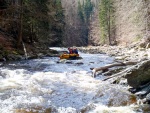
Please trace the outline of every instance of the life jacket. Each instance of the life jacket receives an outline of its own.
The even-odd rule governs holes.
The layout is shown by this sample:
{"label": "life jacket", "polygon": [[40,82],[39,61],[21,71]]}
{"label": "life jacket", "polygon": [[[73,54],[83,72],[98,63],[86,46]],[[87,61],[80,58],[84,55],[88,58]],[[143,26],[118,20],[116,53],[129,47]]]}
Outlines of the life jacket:
{"label": "life jacket", "polygon": [[78,54],[78,50],[76,49],[74,49],[74,53],[77,54]]}
{"label": "life jacket", "polygon": [[73,49],[69,49],[69,54],[73,54]]}

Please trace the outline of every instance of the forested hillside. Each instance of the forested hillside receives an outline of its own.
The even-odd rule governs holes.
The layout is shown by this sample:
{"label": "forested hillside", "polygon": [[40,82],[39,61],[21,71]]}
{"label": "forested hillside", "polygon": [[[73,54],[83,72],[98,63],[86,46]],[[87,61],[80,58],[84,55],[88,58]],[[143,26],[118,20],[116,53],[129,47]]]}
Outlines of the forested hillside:
{"label": "forested hillside", "polygon": [[[65,31],[64,42],[69,45],[105,45],[103,44],[114,45],[118,44],[125,45],[129,45],[135,42],[140,41],[146,37],[148,38],[150,28],[149,23],[150,25],[149,19],[150,21],[149,11],[150,13],[150,1],[148,0],[136,0],[138,1],[130,0],[125,1],[119,0],[82,0],[78,1],[74,0],[70,0],[69,2],[66,0],[62,0],[62,5],[65,11],[64,10],[65,18]],[[86,18],[88,18],[88,20],[86,23]],[[92,4],[90,5],[85,5],[87,4]],[[84,7],[89,6],[86,8]],[[84,11],[86,10],[87,12]],[[88,14],[87,16],[85,15]]]}
{"label": "forested hillside", "polygon": [[61,0],[31,0],[33,1],[27,0],[0,0],[0,37],[1,57],[4,57],[8,59],[8,54],[24,54],[23,50],[23,42],[28,52],[32,52],[33,53],[40,48],[47,48],[50,46],[62,46],[62,40],[64,29],[64,24],[65,26],[64,19],[64,13],[62,7]]}
{"label": "forested hillside", "polygon": [[64,44],[68,46],[87,46],[89,41],[88,40],[90,23],[91,18],[93,14],[94,8],[94,3],[90,0],[62,0],[62,5],[65,11],[64,13],[65,15],[65,20],[66,26],[65,24]]}
{"label": "forested hillside", "polygon": [[[1,50],[3,51],[4,48],[11,49],[23,50],[22,42],[23,44],[24,42],[26,47],[29,47],[29,51],[31,50],[30,48],[39,48],[53,46],[79,46],[98,45],[102,45],[106,44],[111,45],[129,45],[135,42],[143,40],[148,43],[149,38],[150,24],[150,0],[124,0],[126,1],[120,0],[60,0],[31,0],[33,1],[25,0],[0,0],[0,28]],[[9,52],[7,51],[5,54]]]}
{"label": "forested hillside", "polygon": [[[119,44],[127,46],[142,40],[145,44],[146,41],[147,43],[150,42],[150,41],[148,41],[150,37],[150,32],[149,34],[150,28],[150,1],[148,0],[136,0],[138,1],[132,0],[101,0],[99,4],[98,13],[99,18],[99,22],[100,28],[98,28],[97,28],[96,32],[99,29],[99,37],[97,35],[95,39],[100,41],[94,41],[97,42],[101,44],[105,44],[114,45],[116,44],[121,45]],[[93,41],[95,40],[93,37]],[[95,37],[94,35],[92,36]]]}
{"label": "forested hillside", "polygon": [[134,42],[138,41],[143,38],[145,37],[150,38],[150,4],[150,0],[116,0],[114,2],[114,6],[116,11],[115,14],[115,19],[116,33],[115,37],[116,36],[118,43],[126,44],[124,45],[129,45]]}
{"label": "forested hillside", "polygon": [[[60,38],[62,37],[62,33],[64,24],[63,18],[64,18],[63,12],[60,0],[54,0],[56,1],[50,0],[37,0],[39,1],[33,0],[32,1],[26,0],[1,0],[1,4],[0,9],[1,7],[0,18],[0,25],[1,31],[2,31],[10,35],[12,35],[13,38],[17,39],[18,44],[22,43],[21,42],[21,41],[29,43],[31,43],[39,41],[43,42],[45,40],[46,44],[50,44],[54,45],[57,44],[61,45],[61,41]],[[55,40],[56,43],[55,43],[51,40],[53,40],[57,37],[57,41]]]}

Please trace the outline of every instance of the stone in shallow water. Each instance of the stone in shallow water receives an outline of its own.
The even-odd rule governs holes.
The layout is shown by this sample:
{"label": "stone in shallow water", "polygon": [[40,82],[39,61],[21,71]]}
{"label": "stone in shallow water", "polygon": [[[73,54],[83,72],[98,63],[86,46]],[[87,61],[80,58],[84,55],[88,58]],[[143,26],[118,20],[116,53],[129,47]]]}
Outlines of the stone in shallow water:
{"label": "stone in shallow water", "polygon": [[78,62],[75,64],[79,65],[83,65],[85,63],[81,62]]}
{"label": "stone in shallow water", "polygon": [[146,97],[147,101],[149,101],[150,103],[150,92]]}

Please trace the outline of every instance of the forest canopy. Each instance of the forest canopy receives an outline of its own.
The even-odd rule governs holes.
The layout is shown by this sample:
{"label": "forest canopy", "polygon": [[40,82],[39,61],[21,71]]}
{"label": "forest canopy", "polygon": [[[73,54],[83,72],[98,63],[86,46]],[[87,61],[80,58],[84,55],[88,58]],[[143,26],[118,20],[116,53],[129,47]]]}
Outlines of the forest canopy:
{"label": "forest canopy", "polygon": [[39,42],[43,43],[47,45],[54,45],[58,44],[61,45],[61,40],[63,32],[64,24],[64,18],[63,11],[61,3],[61,0],[14,0],[0,0],[0,28],[1,32],[4,32],[16,39],[18,47],[20,45],[22,41],[24,42],[33,44],[33,42]]}

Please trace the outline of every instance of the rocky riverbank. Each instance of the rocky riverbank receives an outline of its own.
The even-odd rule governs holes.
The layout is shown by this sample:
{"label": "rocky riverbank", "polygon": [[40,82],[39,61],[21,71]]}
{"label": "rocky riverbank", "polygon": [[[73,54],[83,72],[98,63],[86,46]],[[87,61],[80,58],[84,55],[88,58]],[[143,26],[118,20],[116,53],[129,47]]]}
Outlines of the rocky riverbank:
{"label": "rocky riverbank", "polygon": [[150,48],[142,48],[135,45],[133,46],[128,47],[120,46],[109,46],[105,45],[107,46],[93,46],[85,47],[81,47],[77,48],[82,52],[89,53],[97,54],[96,53],[108,54],[107,55],[113,56],[118,60],[128,61],[132,60],[136,61],[140,61],[144,59],[150,59]]}
{"label": "rocky riverbank", "polygon": [[54,50],[50,50],[48,46],[45,44],[38,42],[31,43],[23,42],[22,43],[19,47],[17,47],[17,43],[15,39],[4,32],[0,32],[0,62],[7,61],[13,61],[26,59],[30,59],[41,58],[45,56],[54,56],[59,53],[58,52]]}
{"label": "rocky riverbank", "polygon": [[[114,73],[113,70],[109,70],[112,72],[105,72],[110,74],[106,74],[108,77],[108,78],[110,77],[109,81],[111,81],[111,83],[116,84],[122,83],[122,79],[123,80],[127,79],[127,83],[124,83],[130,87],[129,90],[130,91],[135,94],[139,98],[142,100],[142,103],[149,104],[150,104],[150,65],[150,48],[147,46],[146,48],[142,48],[138,45],[134,44],[136,45],[130,45],[129,47],[119,46],[107,46],[97,47],[91,46],[87,47],[83,47],[77,48],[81,51],[87,53],[94,53],[92,54],[100,53],[109,55],[115,57],[116,62],[121,62],[124,66],[118,71]],[[125,62],[137,62],[136,65],[134,65],[128,66],[123,63]],[[105,73],[103,74],[105,75]],[[112,76],[114,77],[111,77]]]}

